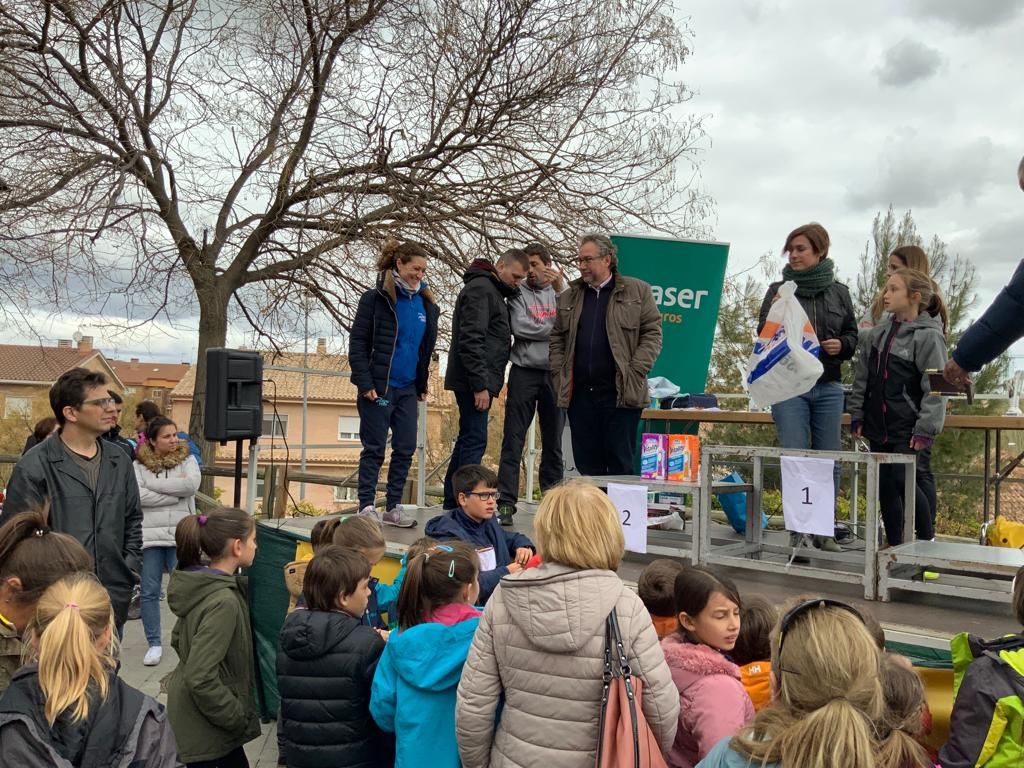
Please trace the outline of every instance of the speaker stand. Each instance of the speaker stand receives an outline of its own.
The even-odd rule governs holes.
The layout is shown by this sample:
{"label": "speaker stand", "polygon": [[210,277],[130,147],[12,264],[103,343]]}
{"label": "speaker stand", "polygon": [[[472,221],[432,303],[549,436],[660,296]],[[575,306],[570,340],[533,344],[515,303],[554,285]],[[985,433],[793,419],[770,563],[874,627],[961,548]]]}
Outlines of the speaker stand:
{"label": "speaker stand", "polygon": [[241,492],[242,470],[242,464],[243,440],[239,439],[235,441],[236,448],[234,472],[234,507],[241,510]]}

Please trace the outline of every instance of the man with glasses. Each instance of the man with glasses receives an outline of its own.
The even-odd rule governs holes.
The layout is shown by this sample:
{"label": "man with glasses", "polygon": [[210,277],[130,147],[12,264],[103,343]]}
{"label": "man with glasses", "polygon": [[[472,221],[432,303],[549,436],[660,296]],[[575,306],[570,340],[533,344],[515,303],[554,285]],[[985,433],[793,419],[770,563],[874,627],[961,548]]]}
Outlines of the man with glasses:
{"label": "man with glasses", "polygon": [[550,362],[554,387],[559,407],[568,409],[574,461],[580,474],[593,476],[632,474],[640,412],[651,402],[646,379],[662,348],[661,316],[648,283],[618,274],[616,245],[604,234],[587,234],[580,243],[577,260],[581,275],[558,299],[558,313],[550,341]]}
{"label": "man with glasses", "polygon": [[132,592],[141,572],[143,515],[132,461],[124,451],[100,439],[116,422],[116,402],[107,390],[107,380],[103,374],[75,367],[63,374],[50,389],[50,403],[59,425],[57,434],[36,446],[23,456],[12,472],[0,525],[17,513],[49,504],[49,525],[52,530],[68,534],[78,539],[92,556],[97,577],[110,594],[119,635],[126,620]]}
{"label": "man with glasses", "polygon": [[456,493],[453,488],[453,475],[460,467],[481,462],[486,450],[488,419],[491,402],[501,392],[511,349],[511,331],[507,299],[517,294],[521,282],[526,278],[530,260],[522,249],[508,249],[493,265],[488,259],[475,259],[463,276],[464,286],[457,298],[452,319],[452,335],[444,386],[454,393],[459,413],[459,431],[444,481],[444,510],[451,510],[457,507]]}

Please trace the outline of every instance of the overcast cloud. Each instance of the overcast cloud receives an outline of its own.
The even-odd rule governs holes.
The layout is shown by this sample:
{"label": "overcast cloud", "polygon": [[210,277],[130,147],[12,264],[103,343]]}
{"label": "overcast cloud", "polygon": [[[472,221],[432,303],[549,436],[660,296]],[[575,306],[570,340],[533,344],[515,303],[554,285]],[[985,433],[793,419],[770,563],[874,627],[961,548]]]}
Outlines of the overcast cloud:
{"label": "overcast cloud", "polygon": [[697,94],[690,107],[707,115],[710,144],[704,157],[703,182],[717,203],[716,238],[731,243],[730,272],[750,267],[769,249],[778,254],[787,231],[812,219],[822,222],[831,233],[833,255],[844,278],[852,278],[876,213],[894,204],[899,214],[910,208],[924,238],[936,234],[979,267],[979,301],[971,315],[977,316],[998,292],[1024,254],[1024,193],[1017,187],[1016,170],[1024,148],[1024,90],[1017,85],[1024,59],[1024,0],[863,0],[857,3],[822,3],[811,0],[750,0],[741,4],[710,0],[678,1],[679,15],[688,15],[695,34],[693,53],[683,74]]}
{"label": "overcast cloud", "polygon": [[[769,249],[778,254],[787,231],[813,219],[828,227],[841,276],[852,278],[876,213],[894,203],[899,213],[911,208],[923,237],[936,234],[979,267],[979,298],[973,316],[987,306],[1024,254],[1024,196],[1016,184],[1016,168],[1024,149],[1024,90],[1018,85],[1024,59],[1024,0],[861,0],[855,3],[824,3],[813,0],[676,0],[679,17],[687,17],[696,37],[682,75],[697,95],[689,107],[707,116],[708,141],[703,154],[703,184],[717,202],[717,219],[710,224],[716,238],[732,243],[730,272],[749,268]],[[165,360],[193,359],[195,321],[183,317],[175,329],[163,323],[151,339],[106,336],[104,330],[67,318],[36,330],[44,337],[68,335],[79,326],[107,350]]]}

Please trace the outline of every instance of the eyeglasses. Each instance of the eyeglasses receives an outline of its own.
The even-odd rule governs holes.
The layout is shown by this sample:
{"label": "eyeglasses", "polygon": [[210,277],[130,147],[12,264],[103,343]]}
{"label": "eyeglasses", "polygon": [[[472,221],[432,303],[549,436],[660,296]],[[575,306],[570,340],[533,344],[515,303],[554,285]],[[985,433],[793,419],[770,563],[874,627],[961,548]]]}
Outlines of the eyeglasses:
{"label": "eyeglasses", "polygon": [[783,617],[780,624],[779,651],[778,655],[780,668],[779,673],[796,674],[800,673],[782,667],[782,655],[784,643],[787,633],[794,622],[800,617],[817,608],[826,607],[833,607],[848,611],[863,623],[863,616],[853,607],[840,601],[824,598],[817,598],[800,603],[788,611]]}
{"label": "eyeglasses", "polygon": [[114,398],[110,397],[99,398],[83,401],[82,405],[95,405],[105,409],[106,408],[115,405],[116,402]]}
{"label": "eyeglasses", "polygon": [[498,496],[498,492],[471,492],[465,495],[474,496],[479,498],[483,501],[489,501],[496,500]]}

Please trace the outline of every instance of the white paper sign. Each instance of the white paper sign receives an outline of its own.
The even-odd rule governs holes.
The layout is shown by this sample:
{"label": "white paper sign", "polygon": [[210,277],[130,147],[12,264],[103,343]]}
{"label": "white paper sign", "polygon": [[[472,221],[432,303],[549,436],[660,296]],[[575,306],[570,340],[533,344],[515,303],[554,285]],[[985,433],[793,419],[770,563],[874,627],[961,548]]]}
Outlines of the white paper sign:
{"label": "white paper sign", "polygon": [[782,493],[783,512],[786,530],[795,532],[827,536],[835,536],[835,509],[834,460],[798,457],[783,455],[781,459]]}
{"label": "white paper sign", "polygon": [[480,563],[480,568],[481,572],[493,570],[497,567],[495,550],[491,547],[479,549],[477,551]]}
{"label": "white paper sign", "polygon": [[637,553],[647,553],[647,544],[648,509],[647,505],[648,491],[646,486],[615,484],[609,484],[607,488],[607,494],[618,511],[624,534],[626,549]]}

